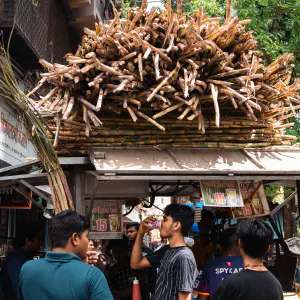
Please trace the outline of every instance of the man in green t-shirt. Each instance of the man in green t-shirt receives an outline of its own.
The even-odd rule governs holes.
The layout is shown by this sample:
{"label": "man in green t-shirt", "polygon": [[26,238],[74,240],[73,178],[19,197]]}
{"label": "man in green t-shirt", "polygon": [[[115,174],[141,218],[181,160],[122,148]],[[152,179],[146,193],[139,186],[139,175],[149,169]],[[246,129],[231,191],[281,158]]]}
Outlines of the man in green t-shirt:
{"label": "man in green t-shirt", "polygon": [[50,236],[53,250],[47,253],[45,258],[40,260],[30,261],[24,264],[21,271],[19,283],[20,299],[27,300],[55,300],[66,299],[71,300],[75,299],[98,300],[113,300],[111,293],[104,275],[100,270],[93,266],[83,263],[87,255],[88,245],[89,241],[87,237],[90,225],[88,220],[83,216],[71,210],[66,210],[55,216],[52,220],[50,230]]}

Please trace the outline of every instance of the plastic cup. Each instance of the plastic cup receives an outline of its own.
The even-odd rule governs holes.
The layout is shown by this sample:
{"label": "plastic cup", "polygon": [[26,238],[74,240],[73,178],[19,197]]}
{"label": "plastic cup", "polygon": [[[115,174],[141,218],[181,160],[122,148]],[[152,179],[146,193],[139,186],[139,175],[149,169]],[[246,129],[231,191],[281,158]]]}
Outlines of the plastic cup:
{"label": "plastic cup", "polygon": [[161,220],[156,220],[152,223],[148,223],[148,228],[152,230],[155,229],[160,229],[161,227]]}

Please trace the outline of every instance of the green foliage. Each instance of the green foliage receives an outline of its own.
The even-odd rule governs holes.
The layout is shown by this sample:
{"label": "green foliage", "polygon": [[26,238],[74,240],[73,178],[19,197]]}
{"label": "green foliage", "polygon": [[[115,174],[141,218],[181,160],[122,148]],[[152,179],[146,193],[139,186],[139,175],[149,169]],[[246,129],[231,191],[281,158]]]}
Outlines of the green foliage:
{"label": "green foliage", "polygon": [[225,18],[226,2],[226,0],[193,0],[189,1],[183,1],[182,5],[183,9],[186,13],[188,16],[195,12],[199,7],[203,7],[204,12],[208,14],[211,17],[221,17]]}
{"label": "green foliage", "polygon": [[266,196],[271,198],[274,203],[278,203],[280,204],[285,199],[293,193],[293,190],[290,188],[278,186],[269,186],[265,188],[265,192]]}
{"label": "green foliage", "polygon": [[259,47],[263,50],[265,56],[269,63],[279,56],[287,52],[293,52],[295,55],[296,68],[295,66],[293,77],[300,77],[300,53],[299,49],[300,39],[300,4],[299,0],[234,0],[233,5],[240,19],[246,19],[250,18],[252,21],[248,26],[249,29],[253,30],[255,36],[259,43]]}
{"label": "green foliage", "polygon": [[297,116],[289,119],[290,122],[294,122],[296,124],[291,128],[286,130],[286,134],[289,135],[297,136],[298,137],[296,141],[296,143],[300,143],[300,115],[298,114]]}

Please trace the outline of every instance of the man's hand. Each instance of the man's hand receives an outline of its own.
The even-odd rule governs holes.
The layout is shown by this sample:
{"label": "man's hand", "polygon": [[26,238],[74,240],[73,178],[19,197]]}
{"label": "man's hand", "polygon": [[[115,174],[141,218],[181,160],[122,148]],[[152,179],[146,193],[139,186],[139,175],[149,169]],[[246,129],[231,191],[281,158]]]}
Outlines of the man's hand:
{"label": "man's hand", "polygon": [[152,224],[155,220],[156,222],[156,218],[152,217],[147,217],[141,224],[139,228],[139,234],[144,235],[144,234],[149,232],[152,228],[149,228],[149,223]]}
{"label": "man's hand", "polygon": [[100,253],[95,251],[88,251],[87,254],[87,263],[94,266],[98,261]]}

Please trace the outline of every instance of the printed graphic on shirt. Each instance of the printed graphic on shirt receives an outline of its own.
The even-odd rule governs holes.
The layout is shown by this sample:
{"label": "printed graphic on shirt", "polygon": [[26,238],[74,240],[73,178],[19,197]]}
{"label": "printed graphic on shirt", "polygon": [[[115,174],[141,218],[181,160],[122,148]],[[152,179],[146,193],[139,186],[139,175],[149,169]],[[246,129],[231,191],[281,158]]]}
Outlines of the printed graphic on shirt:
{"label": "printed graphic on shirt", "polygon": [[212,296],[215,292],[218,286],[227,276],[241,272],[243,269],[243,262],[241,257],[237,256],[233,256],[227,257],[223,256],[218,258],[214,260],[209,261],[202,271],[200,271],[196,280],[194,288],[194,292],[198,294],[207,295]]}

